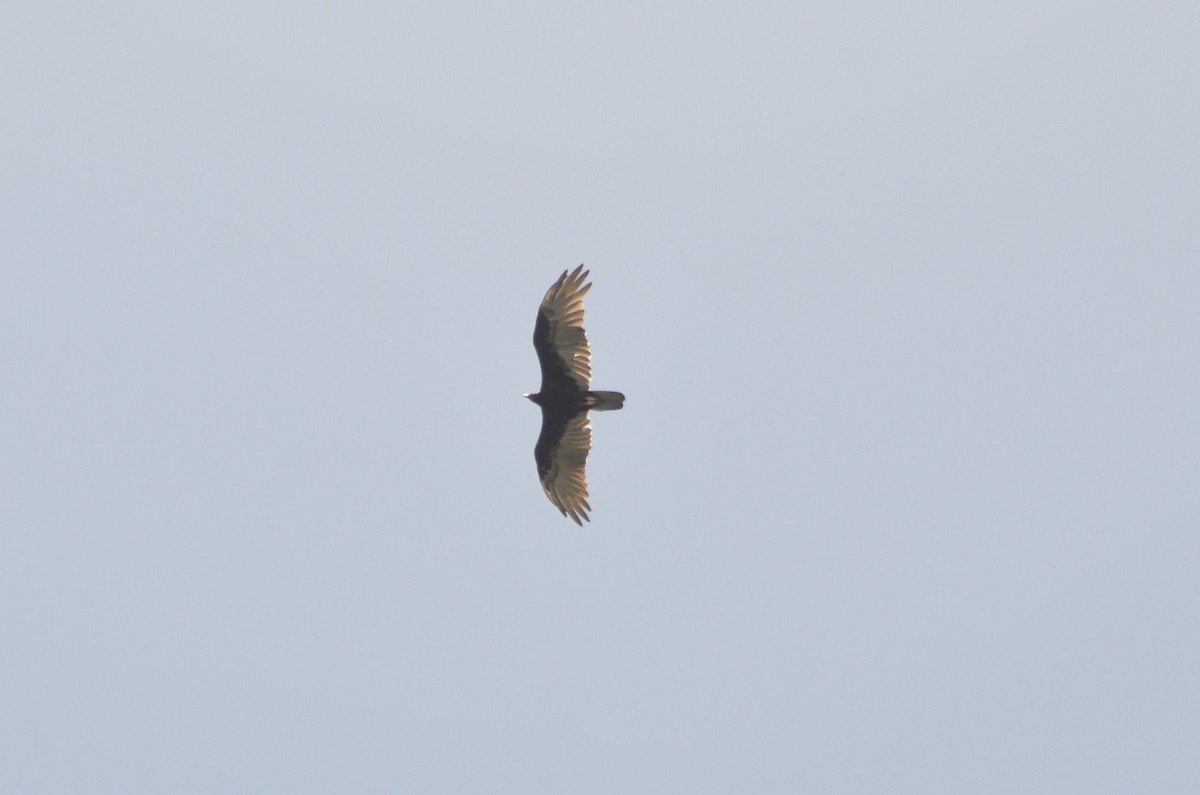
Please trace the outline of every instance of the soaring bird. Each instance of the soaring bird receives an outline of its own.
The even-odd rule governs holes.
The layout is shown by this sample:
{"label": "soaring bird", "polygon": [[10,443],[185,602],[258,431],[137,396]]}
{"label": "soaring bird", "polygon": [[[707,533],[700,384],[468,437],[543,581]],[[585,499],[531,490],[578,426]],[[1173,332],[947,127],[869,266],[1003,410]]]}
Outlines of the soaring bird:
{"label": "soaring bird", "polygon": [[587,411],[619,410],[623,407],[624,395],[618,392],[588,390],[591,377],[590,349],[583,326],[584,316],[583,297],[593,285],[584,283],[589,272],[581,265],[571,272],[565,271],[546,293],[539,307],[533,338],[542,373],[541,392],[524,396],[541,407],[543,417],[541,432],[534,450],[538,474],[547,497],[563,513],[582,527],[582,520],[590,520],[585,465],[591,446],[591,428]]}

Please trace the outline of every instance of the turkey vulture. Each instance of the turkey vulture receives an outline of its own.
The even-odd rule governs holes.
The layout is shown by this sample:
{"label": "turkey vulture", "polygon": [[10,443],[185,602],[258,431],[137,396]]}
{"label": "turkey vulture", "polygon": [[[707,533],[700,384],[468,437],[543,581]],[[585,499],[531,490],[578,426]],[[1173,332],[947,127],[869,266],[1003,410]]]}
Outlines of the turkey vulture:
{"label": "turkey vulture", "polygon": [[541,392],[524,396],[541,407],[543,417],[541,430],[534,452],[539,477],[547,497],[563,514],[582,526],[581,519],[590,521],[585,466],[591,443],[591,430],[587,412],[622,409],[624,394],[608,391],[588,391],[591,373],[589,344],[583,327],[584,312],[583,298],[592,285],[583,283],[589,274],[581,265],[569,274],[566,270],[546,293],[539,307],[533,338],[542,373]]}

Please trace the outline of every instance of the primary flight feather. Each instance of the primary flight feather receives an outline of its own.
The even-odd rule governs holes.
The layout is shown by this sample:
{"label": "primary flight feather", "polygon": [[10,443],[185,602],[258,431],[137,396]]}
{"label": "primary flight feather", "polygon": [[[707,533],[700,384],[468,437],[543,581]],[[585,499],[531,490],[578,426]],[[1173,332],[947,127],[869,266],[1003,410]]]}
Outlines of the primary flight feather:
{"label": "primary flight feather", "polygon": [[542,374],[541,391],[526,397],[541,407],[543,418],[541,431],[534,450],[538,474],[547,497],[560,511],[578,524],[590,519],[585,467],[591,444],[591,428],[587,412],[622,409],[625,396],[618,392],[589,390],[591,376],[590,349],[583,326],[584,316],[583,297],[592,286],[584,283],[589,273],[582,264],[572,272],[565,271],[546,293],[539,308],[533,338]]}

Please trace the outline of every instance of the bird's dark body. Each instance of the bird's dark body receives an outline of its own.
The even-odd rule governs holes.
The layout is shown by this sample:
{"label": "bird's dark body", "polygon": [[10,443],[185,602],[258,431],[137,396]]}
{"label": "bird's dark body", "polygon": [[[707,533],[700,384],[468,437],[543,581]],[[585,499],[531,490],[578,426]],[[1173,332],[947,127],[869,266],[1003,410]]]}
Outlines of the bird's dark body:
{"label": "bird's dark body", "polygon": [[542,371],[541,391],[527,397],[541,408],[543,420],[541,432],[535,448],[535,456],[539,477],[545,477],[550,470],[553,448],[561,438],[570,420],[597,403],[597,397],[592,393],[581,388],[567,370],[561,358],[554,349],[550,338],[549,323],[545,313],[539,312],[535,326],[534,343]]}
{"label": "bird's dark body", "polygon": [[542,428],[535,446],[535,458],[539,477],[545,477],[550,471],[555,446],[565,433],[568,423],[576,416],[585,412],[599,401],[593,393],[568,389],[549,393],[545,391],[529,396],[530,400],[539,405],[542,411]]}
{"label": "bird's dark body", "polygon": [[588,518],[587,488],[583,470],[590,444],[590,426],[586,415],[589,410],[617,410],[623,406],[624,396],[616,392],[594,392],[587,389],[590,376],[590,351],[582,325],[583,317],[582,297],[592,285],[583,283],[588,273],[581,266],[569,275],[565,272],[547,293],[538,312],[533,339],[542,375],[540,392],[526,396],[542,409],[542,426],[534,452],[539,477],[548,496],[561,512],[579,524]]}

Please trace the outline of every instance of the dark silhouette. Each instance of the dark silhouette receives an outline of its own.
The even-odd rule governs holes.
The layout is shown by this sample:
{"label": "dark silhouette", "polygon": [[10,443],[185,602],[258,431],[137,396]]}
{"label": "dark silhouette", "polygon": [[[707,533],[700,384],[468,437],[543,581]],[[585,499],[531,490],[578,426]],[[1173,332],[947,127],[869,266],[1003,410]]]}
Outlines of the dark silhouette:
{"label": "dark silhouette", "polygon": [[584,314],[583,297],[592,286],[583,282],[589,274],[581,265],[569,274],[565,271],[545,295],[539,308],[533,338],[542,373],[541,392],[524,396],[541,407],[543,418],[542,429],[534,450],[538,474],[547,497],[560,511],[581,526],[581,519],[590,521],[585,465],[591,446],[591,430],[587,412],[622,409],[625,396],[618,392],[588,390],[591,377],[589,344],[583,327]]}

